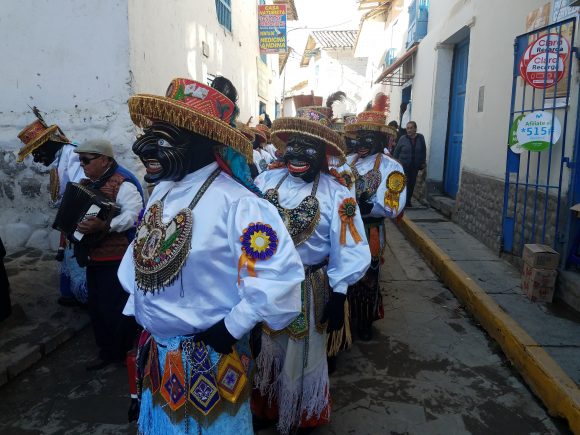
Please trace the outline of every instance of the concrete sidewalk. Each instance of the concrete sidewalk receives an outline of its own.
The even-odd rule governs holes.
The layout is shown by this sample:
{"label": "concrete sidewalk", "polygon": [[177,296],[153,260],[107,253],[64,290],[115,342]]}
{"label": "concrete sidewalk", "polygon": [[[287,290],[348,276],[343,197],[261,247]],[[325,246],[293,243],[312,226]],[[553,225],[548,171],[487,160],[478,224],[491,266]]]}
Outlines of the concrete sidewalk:
{"label": "concrete sidewalk", "polygon": [[54,253],[47,253],[31,248],[26,248],[10,253],[4,260],[11,287],[12,316],[0,323],[0,387],[46,355],[52,352],[82,329],[89,325],[89,318],[86,310],[76,307],[72,308],[59,306],[56,301],[59,296],[59,264],[54,259]]}
{"label": "concrete sidewalk", "polygon": [[516,367],[531,388],[541,399],[551,414],[566,418],[575,433],[580,433],[580,323],[580,314],[557,302],[551,304],[531,303],[523,293],[520,286],[521,276],[520,271],[500,258],[482,243],[432,209],[419,207],[406,210],[399,227],[409,239],[425,257],[433,269],[462,302],[468,310],[500,345],[506,355]]}

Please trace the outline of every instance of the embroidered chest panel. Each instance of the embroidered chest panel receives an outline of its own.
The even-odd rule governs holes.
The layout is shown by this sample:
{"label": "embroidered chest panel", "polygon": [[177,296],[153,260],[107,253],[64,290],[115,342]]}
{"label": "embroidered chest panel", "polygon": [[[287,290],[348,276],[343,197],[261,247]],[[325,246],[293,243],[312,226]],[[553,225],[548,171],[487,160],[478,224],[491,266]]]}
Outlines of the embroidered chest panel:
{"label": "embroidered chest panel", "polygon": [[174,218],[167,224],[162,223],[163,207],[162,202],[155,202],[146,212],[140,225],[137,230],[133,255],[136,273],[136,281],[142,290],[154,292],[165,286],[170,285],[176,278],[188,255],[190,246],[193,221],[192,211],[188,208],[180,210]]}
{"label": "embroidered chest panel", "polygon": [[299,205],[292,209],[287,209],[281,206],[279,200],[279,192],[275,189],[269,189],[264,196],[269,201],[276,207],[287,229],[291,236],[295,246],[299,246],[311,236],[320,220],[320,211],[319,202],[315,195],[310,195],[303,199]]}

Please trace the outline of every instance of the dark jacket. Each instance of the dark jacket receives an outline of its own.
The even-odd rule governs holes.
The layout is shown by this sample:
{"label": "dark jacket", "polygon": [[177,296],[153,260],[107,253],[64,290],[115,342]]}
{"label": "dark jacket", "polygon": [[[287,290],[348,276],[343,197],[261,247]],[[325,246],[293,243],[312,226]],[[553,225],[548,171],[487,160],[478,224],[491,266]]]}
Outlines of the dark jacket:
{"label": "dark jacket", "polygon": [[426,161],[426,146],[424,136],[421,134],[417,134],[414,153],[414,163],[413,160],[413,156],[412,143],[410,137],[406,135],[402,136],[399,140],[393,154],[394,158],[400,161],[404,168],[408,170],[414,167],[415,171],[421,169]]}

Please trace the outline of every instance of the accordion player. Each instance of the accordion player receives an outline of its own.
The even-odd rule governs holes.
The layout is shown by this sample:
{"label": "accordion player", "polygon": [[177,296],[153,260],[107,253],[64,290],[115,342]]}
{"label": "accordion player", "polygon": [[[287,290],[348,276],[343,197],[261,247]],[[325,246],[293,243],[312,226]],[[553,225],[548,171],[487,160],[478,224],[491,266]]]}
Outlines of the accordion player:
{"label": "accordion player", "polygon": [[72,182],[68,182],[62,198],[61,203],[53,224],[53,228],[64,233],[69,241],[75,244],[83,245],[88,248],[98,243],[107,234],[106,230],[91,234],[83,234],[78,231],[77,227],[80,222],[92,217],[96,217],[104,221],[108,227],[112,219],[120,213],[121,209],[119,205],[107,198],[100,192],[78,183]]}

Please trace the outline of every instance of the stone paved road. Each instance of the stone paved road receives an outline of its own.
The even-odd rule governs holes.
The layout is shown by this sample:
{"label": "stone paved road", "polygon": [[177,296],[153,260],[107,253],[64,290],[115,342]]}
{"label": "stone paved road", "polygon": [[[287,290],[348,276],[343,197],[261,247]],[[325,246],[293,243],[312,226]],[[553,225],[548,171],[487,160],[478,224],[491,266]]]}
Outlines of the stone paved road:
{"label": "stone paved road", "polygon": [[[382,275],[384,291],[385,319],[377,323],[375,338],[369,343],[357,342],[351,351],[340,356],[338,369],[331,379],[334,404],[332,424],[315,432],[323,435],[332,434],[551,434],[568,433],[565,423],[550,418],[494,344],[470,318],[450,292],[446,290],[394,226],[389,225],[389,247],[385,253],[386,262]],[[126,370],[122,367],[110,367],[96,374],[86,372],[83,367],[95,354],[91,333],[88,329],[0,390],[0,434],[135,434],[135,427],[125,423],[128,400],[126,396]],[[261,430],[261,434],[275,433]]]}

